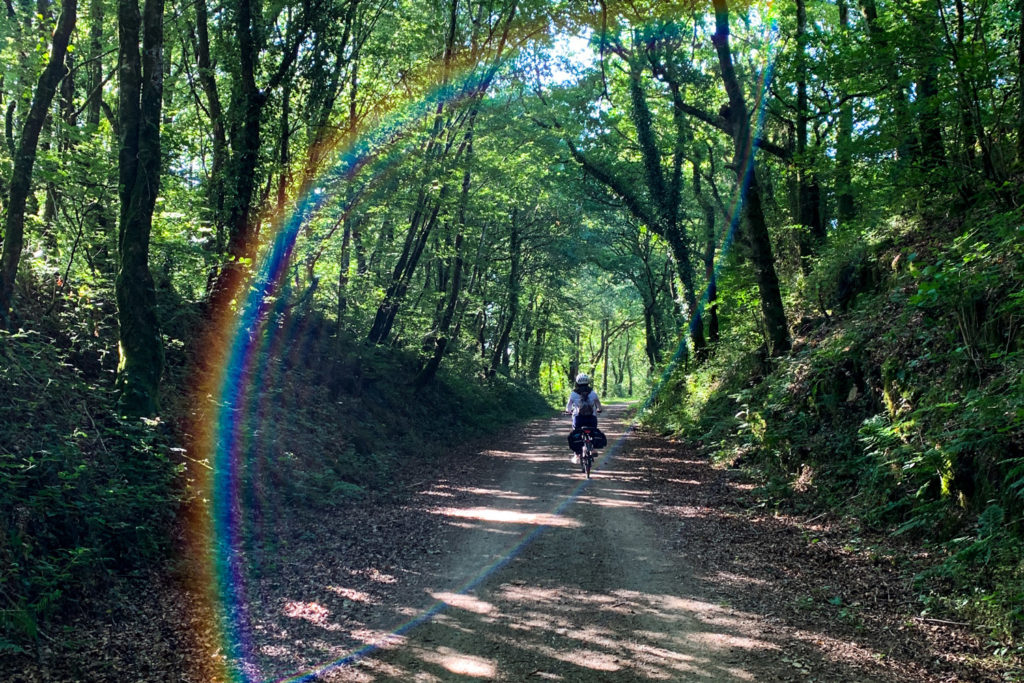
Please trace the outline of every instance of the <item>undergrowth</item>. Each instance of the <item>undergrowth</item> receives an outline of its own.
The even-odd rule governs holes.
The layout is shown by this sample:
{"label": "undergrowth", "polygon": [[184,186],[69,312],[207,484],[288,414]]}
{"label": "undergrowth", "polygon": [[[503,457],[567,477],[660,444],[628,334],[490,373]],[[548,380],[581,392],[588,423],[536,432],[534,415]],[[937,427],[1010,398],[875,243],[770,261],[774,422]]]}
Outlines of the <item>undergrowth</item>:
{"label": "undergrowth", "polygon": [[[186,560],[183,522],[201,510],[207,493],[200,471],[209,471],[210,461],[197,461],[195,450],[205,417],[221,397],[201,395],[196,389],[204,362],[201,308],[162,293],[163,330],[167,359],[161,390],[161,419],[130,421],[115,418],[116,327],[111,291],[70,294],[49,309],[29,310],[25,318],[40,321],[32,329],[0,333],[0,555],[0,652],[21,652],[66,617],[96,609],[107,590],[127,585]],[[431,385],[417,390],[410,385],[421,359],[391,348],[371,347],[336,330],[314,311],[304,311],[301,319],[285,317],[272,322],[297,333],[259,358],[247,385],[246,400],[254,407],[237,426],[240,452],[238,471],[243,506],[267,515],[298,508],[316,514],[357,500],[368,505],[392,494],[396,470],[406,459],[433,459],[441,467],[450,448],[489,430],[551,410],[537,392],[502,375],[484,379],[471,359],[453,358]]]}
{"label": "undergrowth", "polygon": [[650,425],[696,441],[719,460],[750,468],[762,482],[760,494],[772,504],[806,510],[828,509],[856,518],[862,527],[904,536],[935,549],[942,560],[917,576],[923,608],[968,618],[1002,644],[1002,652],[1020,652],[1024,626],[1024,296],[1024,229],[1020,212],[994,213],[976,210],[960,223],[936,221],[924,226],[902,218],[880,226],[864,240],[852,233],[835,235],[788,305],[795,333],[793,351],[782,358],[765,359],[754,324],[741,327],[706,365],[673,375],[644,419]]}

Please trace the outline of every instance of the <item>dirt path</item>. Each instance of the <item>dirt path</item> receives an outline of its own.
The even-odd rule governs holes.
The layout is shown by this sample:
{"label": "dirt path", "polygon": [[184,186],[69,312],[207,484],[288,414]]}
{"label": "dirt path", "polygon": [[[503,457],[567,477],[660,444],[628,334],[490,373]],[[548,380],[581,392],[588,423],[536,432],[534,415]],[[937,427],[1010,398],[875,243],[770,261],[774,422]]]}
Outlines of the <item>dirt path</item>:
{"label": "dirt path", "polygon": [[784,520],[747,514],[737,502],[749,487],[736,474],[713,469],[663,440],[629,434],[622,407],[613,407],[602,422],[611,444],[589,483],[567,463],[564,419],[533,422],[518,444],[504,444],[484,452],[474,464],[423,488],[415,498],[439,544],[427,558],[410,558],[417,575],[393,593],[404,595],[397,610],[369,616],[377,636],[412,616],[384,648],[355,664],[322,673],[323,681],[559,680],[564,681],[886,681],[985,680],[985,672],[962,673],[963,658],[942,651],[943,641],[934,625],[902,624],[883,609],[875,620],[864,618],[866,596],[858,596],[896,578],[889,567],[868,567],[865,579],[852,552],[849,561],[828,551],[813,559],[800,556],[809,543],[813,553],[831,547]]}
{"label": "dirt path", "polygon": [[[441,614],[410,632],[400,643],[366,661],[357,671],[337,672],[336,680],[452,680],[456,679],[597,681],[602,680],[758,680],[745,653],[770,648],[748,621],[729,608],[697,598],[692,571],[686,562],[664,553],[657,518],[649,512],[652,494],[640,473],[622,467],[630,452],[620,407],[610,410],[602,424],[614,448],[600,461],[590,483],[566,461],[564,420],[537,423],[521,448],[492,452],[489,457],[508,459],[508,468],[493,468],[502,475],[471,491],[482,498],[472,506],[444,506],[445,486],[426,491],[428,496],[439,493],[437,512],[467,530],[436,588],[427,591],[450,606]],[[460,592],[460,586],[479,581],[475,590]],[[501,564],[486,575],[481,570]]]}
{"label": "dirt path", "polygon": [[[490,448],[461,450],[435,462],[412,461],[396,485],[410,494],[324,510],[277,500],[246,547],[246,601],[237,624],[248,651],[247,681],[280,681],[691,681],[947,682],[1018,680],[991,658],[964,627],[923,617],[908,580],[914,555],[818,517],[807,519],[778,515],[757,506],[741,473],[713,468],[683,444],[629,431],[622,406],[608,408],[601,425],[611,441],[589,482],[568,461],[565,418],[535,421]],[[190,607],[192,596],[173,584],[154,582],[146,592],[112,600],[105,621],[85,620],[73,624],[74,637],[43,648],[34,656],[0,657],[0,681],[153,681],[209,683],[217,678],[207,664],[221,642],[210,616]]]}

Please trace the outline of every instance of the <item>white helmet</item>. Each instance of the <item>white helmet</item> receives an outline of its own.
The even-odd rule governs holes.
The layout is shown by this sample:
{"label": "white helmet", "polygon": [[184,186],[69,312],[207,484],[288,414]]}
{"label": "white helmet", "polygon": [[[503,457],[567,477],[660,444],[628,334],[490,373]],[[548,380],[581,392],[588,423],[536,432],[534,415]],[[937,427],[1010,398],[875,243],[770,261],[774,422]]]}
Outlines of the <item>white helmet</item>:
{"label": "white helmet", "polygon": [[590,381],[590,377],[585,373],[581,373],[576,376],[575,380],[576,384],[581,385],[589,385]]}

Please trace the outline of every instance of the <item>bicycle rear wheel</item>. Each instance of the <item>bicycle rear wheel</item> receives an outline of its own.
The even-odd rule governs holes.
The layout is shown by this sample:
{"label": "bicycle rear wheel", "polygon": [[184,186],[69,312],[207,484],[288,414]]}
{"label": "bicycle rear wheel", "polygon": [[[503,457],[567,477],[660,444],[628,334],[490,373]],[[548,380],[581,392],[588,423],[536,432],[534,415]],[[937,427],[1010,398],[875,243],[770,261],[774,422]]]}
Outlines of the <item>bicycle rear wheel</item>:
{"label": "bicycle rear wheel", "polygon": [[590,478],[591,469],[593,461],[593,452],[589,444],[587,444],[584,449],[583,457],[581,458],[582,462],[582,467],[588,479]]}

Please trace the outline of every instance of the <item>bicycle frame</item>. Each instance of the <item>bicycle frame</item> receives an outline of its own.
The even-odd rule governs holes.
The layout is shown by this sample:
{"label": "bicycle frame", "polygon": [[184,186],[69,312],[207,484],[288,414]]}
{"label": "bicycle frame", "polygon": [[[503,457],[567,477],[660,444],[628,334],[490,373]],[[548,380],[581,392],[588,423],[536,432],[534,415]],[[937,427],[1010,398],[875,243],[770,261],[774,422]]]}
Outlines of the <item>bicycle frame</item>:
{"label": "bicycle frame", "polygon": [[581,430],[584,441],[580,459],[581,468],[589,480],[594,457],[593,438],[591,428],[584,426]]}

